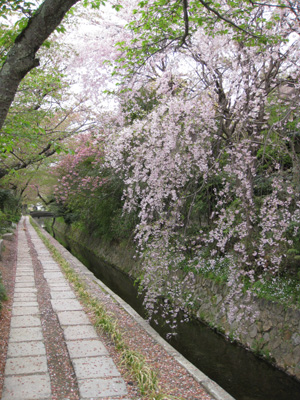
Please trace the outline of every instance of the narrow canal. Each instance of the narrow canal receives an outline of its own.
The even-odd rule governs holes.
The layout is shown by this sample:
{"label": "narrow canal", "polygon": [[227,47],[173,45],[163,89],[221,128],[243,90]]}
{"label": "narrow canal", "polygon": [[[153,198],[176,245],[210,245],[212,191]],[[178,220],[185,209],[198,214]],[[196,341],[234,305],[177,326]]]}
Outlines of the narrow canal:
{"label": "narrow canal", "polygon": [[[168,341],[175,348],[199,369],[222,387],[237,400],[300,400],[300,383],[252,354],[243,348],[229,342],[225,338],[197,320],[193,320],[186,323],[179,324],[177,336]],[[73,243],[56,233],[56,238],[76,256],[102,281],[136,310],[140,315],[144,316],[144,310],[142,304],[142,300],[138,295],[137,290],[132,279],[123,272],[108,264],[104,263],[91,252],[77,243]],[[154,329],[164,338],[168,330],[163,326],[152,325]]]}

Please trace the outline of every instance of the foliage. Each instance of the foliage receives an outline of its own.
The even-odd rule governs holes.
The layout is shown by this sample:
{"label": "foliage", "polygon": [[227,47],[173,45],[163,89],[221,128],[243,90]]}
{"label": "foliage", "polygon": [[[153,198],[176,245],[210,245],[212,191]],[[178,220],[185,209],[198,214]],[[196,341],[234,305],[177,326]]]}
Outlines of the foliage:
{"label": "foliage", "polygon": [[[101,117],[101,134],[95,135],[91,143],[81,140],[74,154],[65,158],[59,166],[60,180],[56,193],[58,203],[93,231],[110,238],[118,237],[117,227],[125,223],[125,231],[134,231],[143,267],[141,281],[149,314],[155,319],[157,305],[164,298],[165,318],[173,324],[179,311],[190,308],[198,274],[217,275],[219,280],[226,280],[230,289],[227,300],[230,305],[229,320],[235,320],[237,311],[233,306],[233,298],[250,294],[249,290],[255,283],[264,281],[266,275],[271,280],[286,274],[298,280],[300,246],[298,235],[300,218],[299,179],[300,168],[299,159],[299,20],[290,3],[272,3],[275,7],[247,2],[231,2],[228,10],[228,1],[205,3],[215,11],[208,10],[202,2],[190,1],[188,5],[188,22],[184,13],[187,2],[164,1],[139,1],[130,20],[124,6],[120,13],[128,22],[127,29],[113,30],[119,53],[103,46],[99,52],[95,51],[97,63],[108,58],[107,65],[114,69],[113,79],[118,80],[117,90],[111,91],[116,106],[110,114],[104,112]],[[245,317],[256,319],[248,302],[244,306]],[[222,19],[225,10],[230,21]],[[238,16],[237,9],[243,5]]]}
{"label": "foliage", "polygon": [[31,14],[35,6],[41,2],[41,1],[36,2],[20,0],[4,0],[6,1],[1,0],[0,3],[0,16],[4,17],[10,12],[20,11],[22,13],[27,14]]}
{"label": "foliage", "polygon": [[[295,2],[276,0],[269,4],[247,1],[204,1],[146,0],[113,2],[121,22],[103,21],[102,41],[94,34],[93,41],[77,59],[77,65],[85,65],[82,82],[95,108],[99,108],[100,92],[106,84],[107,94],[111,94],[113,106],[109,112],[102,112],[96,129],[92,126],[89,134],[78,137],[74,152],[60,155],[61,161],[56,165],[57,183],[55,192],[56,206],[67,222],[85,224],[88,230],[109,240],[127,238],[133,233],[143,261],[142,284],[149,313],[155,318],[157,301],[164,297],[165,317],[173,324],[180,309],[190,309],[197,274],[216,275],[221,281],[227,279],[230,290],[227,300],[231,305],[229,319],[234,321],[237,311],[233,306],[232,299],[245,294],[252,287],[259,288],[266,282],[277,282],[285,275],[299,280],[300,252],[299,232],[300,216],[299,181],[300,175],[299,152],[299,48],[299,5]],[[3,147],[2,170],[39,165],[47,155],[61,148],[59,144],[81,124],[83,114],[71,113],[70,124],[62,125],[58,134],[55,124],[69,113],[63,100],[64,80],[55,63],[49,62],[43,70],[37,68],[24,82],[6,123],[6,135],[1,137]],[[29,17],[22,15],[14,28],[1,27],[3,34],[0,44],[3,60]],[[256,319],[250,304],[244,303],[245,317]],[[15,7],[22,14],[21,1],[10,1],[6,7]],[[106,79],[112,70],[116,89],[112,90]],[[97,9],[103,1],[95,1],[92,5]],[[100,71],[99,66],[105,59],[107,64]]]}
{"label": "foliage", "polygon": [[51,44],[51,50],[43,48],[40,52],[40,66],[30,72],[22,82],[20,86],[3,128],[3,132],[0,136],[0,177],[17,170],[29,168],[33,165],[41,163],[44,159],[65,150],[66,141],[71,136],[85,131],[87,127],[91,127],[92,123],[90,110],[83,104],[83,100],[72,98],[69,92],[69,83],[63,71],[63,67],[58,67],[58,52],[64,50],[67,57],[71,49],[54,41]]}
{"label": "foliage", "polygon": [[19,198],[11,191],[6,189],[0,188],[0,228],[10,227],[12,222],[17,223],[19,220],[21,215],[20,204]]}
{"label": "foliage", "polygon": [[282,15],[287,14],[291,24],[299,22],[299,6],[289,1],[279,1],[275,0],[269,3],[259,3],[247,0],[240,0],[236,1],[228,0],[206,2],[201,0],[182,1],[170,0],[148,1],[138,1],[136,7],[133,11],[135,17],[127,26],[134,32],[128,43],[125,39],[117,43],[122,54],[119,60],[121,68],[125,68],[125,75],[135,73],[154,56],[158,53],[165,54],[183,47],[189,48],[194,37],[199,30],[204,30],[206,34],[212,37],[230,35],[237,42],[250,46],[258,45],[263,47],[268,43],[277,43],[281,40],[285,40],[286,36],[285,32],[276,32],[276,26]]}
{"label": "foliage", "polygon": [[123,182],[115,175],[103,165],[103,145],[99,139],[86,135],[78,139],[80,146],[75,150],[74,154],[70,154],[62,159],[62,161],[56,166],[55,173],[58,177],[57,185],[54,189],[56,204],[51,206],[56,208],[56,213],[64,216],[66,223],[82,222],[89,233],[97,234],[107,240],[127,238],[131,234],[136,222],[134,215],[126,214],[122,215],[122,206]]}
{"label": "foliage", "polygon": [[[190,303],[183,293],[193,293],[195,287],[194,275],[209,264],[213,268],[226,263],[229,291],[228,301],[244,294],[244,282],[260,280],[260,276],[265,273],[273,277],[290,270],[284,257],[291,247],[299,251],[297,235],[299,212],[299,159],[296,139],[299,126],[299,57],[299,23],[294,30],[290,28],[290,21],[295,17],[289,12],[282,13],[279,21],[276,8],[273,21],[255,19],[252,8],[247,15],[254,20],[253,29],[261,29],[262,35],[269,32],[269,39],[250,43],[242,34],[230,31],[227,23],[219,21],[204,28],[196,24],[190,26],[189,36],[181,43],[184,33],[182,2],[146,2],[139,3],[143,9],[130,25],[133,34],[119,45],[122,55],[116,68],[125,79],[122,88],[130,87],[130,92],[119,92],[120,98],[135,104],[131,109],[140,108],[136,97],[141,90],[155,92],[159,101],[146,113],[113,131],[107,142],[106,155],[107,163],[124,180],[124,210],[138,213],[140,221],[136,228],[136,237],[144,267],[142,281],[149,313],[155,316],[155,302],[163,296],[172,299],[172,310],[166,301],[166,309],[174,319],[179,309]],[[229,318],[234,321],[236,312],[232,306]],[[245,312],[251,315],[251,304],[245,306]],[[173,18],[166,19],[169,10]]]}
{"label": "foliage", "polygon": [[6,1],[0,0],[0,13],[1,25],[0,30],[1,34],[0,39],[0,66],[2,66],[10,49],[18,36],[26,26],[29,18],[35,10],[36,6],[40,4],[42,1],[35,2],[20,0],[12,0]]}
{"label": "foliage", "polygon": [[255,282],[252,289],[258,296],[269,300],[277,302],[286,306],[295,307],[300,308],[300,285],[299,280],[293,278],[289,276],[281,276],[271,277],[267,275],[260,281]]}

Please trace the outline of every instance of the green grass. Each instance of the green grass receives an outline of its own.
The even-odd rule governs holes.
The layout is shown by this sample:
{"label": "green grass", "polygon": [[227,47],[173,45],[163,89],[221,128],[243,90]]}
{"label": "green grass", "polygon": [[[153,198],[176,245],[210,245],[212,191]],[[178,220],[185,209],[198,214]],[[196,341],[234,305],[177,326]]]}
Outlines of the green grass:
{"label": "green grass", "polygon": [[262,281],[258,281],[254,283],[251,290],[259,297],[268,300],[276,302],[286,306],[300,309],[300,283],[298,279],[284,276],[270,277],[266,277]]}
{"label": "green grass", "polygon": [[94,316],[94,325],[100,328],[110,336],[116,348],[120,353],[123,364],[127,367],[130,374],[135,378],[141,393],[146,399],[153,400],[174,400],[178,399],[168,394],[164,393],[159,384],[157,373],[147,363],[143,355],[130,349],[123,339],[121,330],[117,321],[111,313],[107,312],[99,300],[90,295],[84,284],[77,273],[71,268],[69,264],[62,256],[59,252],[42,233],[38,226],[31,221],[31,223],[37,233],[51,253],[53,257],[61,266],[67,278],[73,285],[82,302],[87,306]]}
{"label": "green grass", "polygon": [[5,288],[2,282],[1,272],[0,275],[0,312],[2,308],[2,302],[7,300],[8,299],[7,297]]}
{"label": "green grass", "polygon": [[[257,280],[251,284],[245,277],[245,285],[244,290],[250,289],[252,293],[260,297],[283,305],[289,307],[300,309],[300,282],[297,276],[280,275],[274,277],[269,274],[265,274],[262,279]],[[202,276],[219,284],[226,284],[228,279],[230,259],[222,258],[224,259],[215,259],[213,264],[206,262],[203,263],[200,268],[192,265],[182,268],[186,271],[192,271],[197,276]]]}

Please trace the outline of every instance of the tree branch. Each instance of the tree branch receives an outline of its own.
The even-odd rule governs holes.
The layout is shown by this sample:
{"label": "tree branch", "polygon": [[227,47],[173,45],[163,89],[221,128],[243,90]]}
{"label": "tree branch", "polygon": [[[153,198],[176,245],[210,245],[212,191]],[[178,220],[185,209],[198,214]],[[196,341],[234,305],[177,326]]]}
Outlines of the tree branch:
{"label": "tree branch", "polygon": [[182,38],[182,45],[186,43],[185,41],[187,37],[189,34],[189,25],[188,8],[188,0],[183,0],[183,8],[184,18],[185,26],[185,30],[184,34]]}
{"label": "tree branch", "polygon": [[238,30],[243,32],[246,34],[258,39],[260,37],[256,35],[237,25],[235,22],[221,14],[215,9],[210,6],[210,3],[207,2],[203,0],[198,0],[206,9],[214,14],[221,20],[225,22]]}
{"label": "tree branch", "polygon": [[27,73],[32,69],[39,65],[39,61],[36,57],[37,52],[43,43],[61,22],[64,16],[71,7],[80,0],[45,0],[31,18],[30,18],[26,27],[16,39],[7,56],[7,58],[0,71],[0,129],[2,128],[9,109],[14,99],[18,86]]}
{"label": "tree branch", "polygon": [[39,189],[38,185],[35,185],[35,187],[37,191],[37,195],[43,202],[46,206],[53,202],[53,200],[47,201],[43,198],[39,191]]}

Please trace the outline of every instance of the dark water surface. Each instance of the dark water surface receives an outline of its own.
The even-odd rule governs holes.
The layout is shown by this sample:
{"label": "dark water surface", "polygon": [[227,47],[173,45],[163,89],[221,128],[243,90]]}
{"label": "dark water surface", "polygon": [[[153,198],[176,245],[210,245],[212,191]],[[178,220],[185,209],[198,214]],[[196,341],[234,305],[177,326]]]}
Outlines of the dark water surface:
{"label": "dark water surface", "polygon": [[[239,346],[228,342],[225,338],[197,320],[193,320],[186,323],[179,324],[177,336],[168,342],[198,368],[238,400],[300,400],[300,383]],[[95,275],[99,279],[135,309],[140,315],[144,316],[144,310],[142,304],[142,300],[138,295],[133,280],[124,273],[113,266],[105,263],[91,252],[77,243],[69,241],[56,232],[56,238],[86,265]],[[162,326],[153,325],[153,327],[163,338],[169,330]]]}

